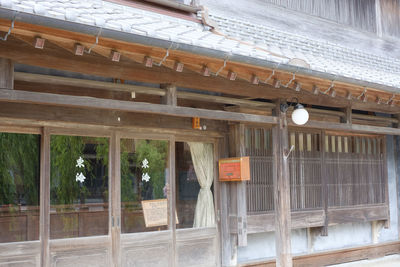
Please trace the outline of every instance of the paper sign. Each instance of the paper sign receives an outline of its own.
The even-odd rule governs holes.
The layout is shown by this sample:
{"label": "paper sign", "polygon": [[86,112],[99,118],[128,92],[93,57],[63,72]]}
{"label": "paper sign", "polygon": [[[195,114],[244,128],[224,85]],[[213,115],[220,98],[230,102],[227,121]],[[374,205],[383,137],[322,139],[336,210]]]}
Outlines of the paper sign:
{"label": "paper sign", "polygon": [[[160,199],[156,200],[147,200],[141,201],[144,216],[145,224],[146,227],[152,227],[168,225],[168,206],[167,199]],[[175,211],[176,219],[176,224],[178,224],[178,218],[176,213]]]}

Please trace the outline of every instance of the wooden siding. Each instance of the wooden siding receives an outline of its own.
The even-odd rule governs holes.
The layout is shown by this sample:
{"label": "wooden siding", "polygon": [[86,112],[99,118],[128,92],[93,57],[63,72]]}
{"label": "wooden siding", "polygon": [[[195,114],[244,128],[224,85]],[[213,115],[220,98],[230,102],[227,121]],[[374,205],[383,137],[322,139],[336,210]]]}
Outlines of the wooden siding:
{"label": "wooden siding", "polygon": [[381,16],[382,35],[392,36],[400,38],[400,0],[381,0],[380,2]]}
{"label": "wooden siding", "polygon": [[[266,2],[281,6],[290,9],[326,19],[342,24],[346,25],[365,31],[376,33],[376,21],[375,0],[263,0]],[[390,3],[397,0],[391,0]],[[396,27],[394,23],[393,27]]]}

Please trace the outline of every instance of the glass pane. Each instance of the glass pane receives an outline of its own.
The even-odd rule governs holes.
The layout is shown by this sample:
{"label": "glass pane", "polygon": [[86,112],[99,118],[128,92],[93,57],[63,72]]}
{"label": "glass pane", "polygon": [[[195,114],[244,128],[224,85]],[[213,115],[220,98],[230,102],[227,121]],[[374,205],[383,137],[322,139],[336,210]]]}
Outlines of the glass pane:
{"label": "glass pane", "polygon": [[108,235],[108,157],[109,143],[107,138],[96,138],[77,136],[64,136],[56,135],[51,137],[51,156],[50,199],[51,203],[50,226],[50,238],[67,238],[100,235]]}
{"label": "glass pane", "polygon": [[121,229],[122,233],[128,233],[152,231],[164,230],[168,229],[168,205],[167,201],[168,185],[168,151],[169,145],[168,141],[156,140],[121,139],[121,212],[122,220]]}
{"label": "glass pane", "polygon": [[40,180],[40,136],[31,134],[0,133],[0,242],[10,242],[34,240],[39,240],[39,212]]}
{"label": "glass pane", "polygon": [[[213,145],[204,143],[196,143],[176,142],[176,207],[179,223],[176,228],[190,228],[213,227],[215,224],[213,197],[212,191],[213,191],[214,170],[213,155]],[[202,183],[203,189],[200,191],[199,179],[202,179]],[[202,192],[203,196],[201,198],[199,192]]]}

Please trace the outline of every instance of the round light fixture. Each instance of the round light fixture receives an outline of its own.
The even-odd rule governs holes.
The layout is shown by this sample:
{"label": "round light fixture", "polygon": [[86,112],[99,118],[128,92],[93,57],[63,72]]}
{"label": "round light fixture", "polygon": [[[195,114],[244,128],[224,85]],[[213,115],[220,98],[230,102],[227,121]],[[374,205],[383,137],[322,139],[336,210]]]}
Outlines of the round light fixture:
{"label": "round light fixture", "polygon": [[303,125],[307,122],[309,118],[309,114],[307,110],[305,109],[303,105],[299,104],[295,104],[297,105],[295,106],[291,116],[293,122],[298,125]]}

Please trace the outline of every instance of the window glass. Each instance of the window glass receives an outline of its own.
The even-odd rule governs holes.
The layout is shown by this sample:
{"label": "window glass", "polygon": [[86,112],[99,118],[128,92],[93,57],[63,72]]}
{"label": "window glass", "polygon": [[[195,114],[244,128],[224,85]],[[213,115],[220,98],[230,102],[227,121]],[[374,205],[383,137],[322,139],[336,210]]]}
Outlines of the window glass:
{"label": "window glass", "polygon": [[168,167],[169,162],[168,155],[168,149],[169,145],[168,141],[158,140],[121,139],[121,217],[122,215],[121,229],[122,233],[129,233],[164,230],[168,229],[168,207],[167,196],[169,188],[168,181]]}
{"label": "window glass", "polygon": [[213,190],[214,171],[213,152],[213,144],[190,142],[177,142],[175,147],[176,149],[176,208],[179,222],[176,228],[190,228],[215,227],[215,215],[212,190]]}
{"label": "window glass", "polygon": [[0,133],[0,242],[10,242],[34,240],[39,240],[39,207],[40,185],[40,136],[31,134]]}
{"label": "window glass", "polygon": [[51,204],[50,223],[50,238],[67,238],[100,235],[108,235],[108,156],[109,144],[107,138],[95,138],[79,136],[69,136],[53,135],[51,138],[51,173],[50,182],[51,186],[50,199]]}

